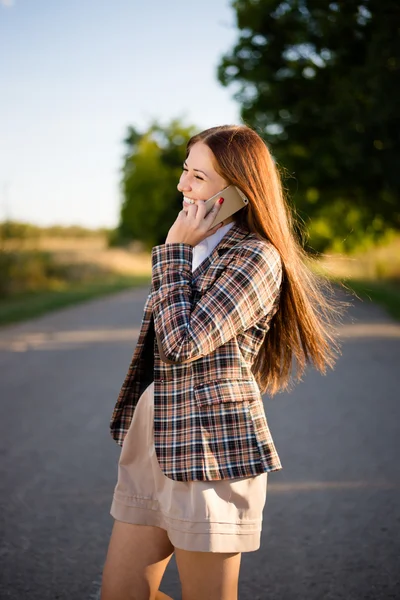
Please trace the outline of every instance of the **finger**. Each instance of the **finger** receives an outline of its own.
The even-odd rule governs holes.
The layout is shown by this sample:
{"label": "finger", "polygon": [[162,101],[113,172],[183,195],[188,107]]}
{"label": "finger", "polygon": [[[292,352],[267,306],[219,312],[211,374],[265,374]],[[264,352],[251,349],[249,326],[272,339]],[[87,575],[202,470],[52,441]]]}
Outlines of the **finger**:
{"label": "finger", "polygon": [[182,209],[183,217],[183,218],[187,224],[192,222],[196,220],[196,211],[197,209],[195,204],[191,205],[188,205],[187,210]]}
{"label": "finger", "polygon": [[222,205],[219,201],[221,198],[215,202],[213,207],[209,212],[205,219],[209,226],[210,225],[211,225],[215,219]]}
{"label": "finger", "polygon": [[191,205],[196,208],[196,213],[197,218],[201,219],[204,217],[205,213],[205,203],[207,203],[203,200],[199,200],[196,205]]}
{"label": "finger", "polygon": [[188,214],[196,214],[198,208],[196,203],[192,204],[190,204],[187,206],[187,210]]}

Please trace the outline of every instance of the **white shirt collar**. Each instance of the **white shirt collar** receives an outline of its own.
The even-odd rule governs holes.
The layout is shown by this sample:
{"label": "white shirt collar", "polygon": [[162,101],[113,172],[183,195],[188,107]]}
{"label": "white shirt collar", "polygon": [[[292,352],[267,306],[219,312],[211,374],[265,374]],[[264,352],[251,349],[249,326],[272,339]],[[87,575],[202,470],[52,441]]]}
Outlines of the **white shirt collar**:
{"label": "white shirt collar", "polygon": [[234,224],[234,221],[232,221],[219,228],[215,233],[201,241],[197,245],[193,247],[192,272],[201,264],[205,258],[211,254],[214,249],[224,236],[231,228]]}

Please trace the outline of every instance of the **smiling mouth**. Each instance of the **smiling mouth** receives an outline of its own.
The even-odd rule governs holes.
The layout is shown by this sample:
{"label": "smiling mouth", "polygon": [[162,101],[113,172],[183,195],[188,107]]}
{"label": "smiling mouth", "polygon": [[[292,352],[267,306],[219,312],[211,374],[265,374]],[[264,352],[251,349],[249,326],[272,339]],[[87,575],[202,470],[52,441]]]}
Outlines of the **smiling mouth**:
{"label": "smiling mouth", "polygon": [[184,197],[183,199],[183,203],[188,205],[191,204],[195,204],[195,201],[191,199]]}

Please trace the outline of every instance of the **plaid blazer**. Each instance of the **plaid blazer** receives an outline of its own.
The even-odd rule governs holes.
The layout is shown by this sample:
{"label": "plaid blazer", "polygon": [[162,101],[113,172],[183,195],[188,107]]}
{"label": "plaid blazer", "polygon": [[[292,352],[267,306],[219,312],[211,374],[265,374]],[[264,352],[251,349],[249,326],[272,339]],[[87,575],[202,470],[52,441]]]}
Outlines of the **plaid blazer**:
{"label": "plaid blazer", "polygon": [[172,243],[155,246],[152,250],[152,278],[151,289],[146,302],[138,341],[111,419],[112,437],[122,446],[140,396],[150,382],[144,376],[150,351],[145,351],[146,345],[154,355],[154,412],[154,443],[160,467],[166,476],[176,481],[213,480],[249,477],[282,468],[268,427],[260,391],[252,373],[251,368],[269,328],[271,319],[278,309],[282,277],[282,265],[279,253],[271,243],[235,223],[205,260],[192,272],[192,246],[184,243]]}

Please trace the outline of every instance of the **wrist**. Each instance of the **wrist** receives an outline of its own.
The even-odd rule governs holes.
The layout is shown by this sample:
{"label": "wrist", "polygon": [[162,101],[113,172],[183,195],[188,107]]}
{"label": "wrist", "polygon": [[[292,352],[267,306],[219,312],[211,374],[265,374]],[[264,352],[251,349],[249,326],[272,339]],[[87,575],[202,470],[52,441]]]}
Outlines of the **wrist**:
{"label": "wrist", "polygon": [[184,241],[171,238],[166,237],[165,244],[174,244],[172,243],[180,244],[180,243],[192,246],[192,244],[188,244],[190,243]]}

